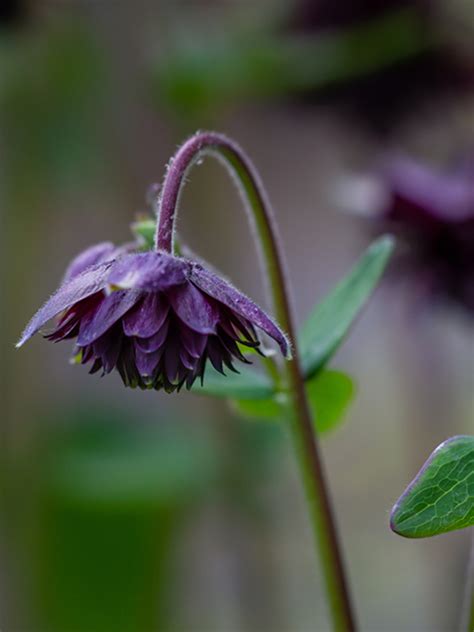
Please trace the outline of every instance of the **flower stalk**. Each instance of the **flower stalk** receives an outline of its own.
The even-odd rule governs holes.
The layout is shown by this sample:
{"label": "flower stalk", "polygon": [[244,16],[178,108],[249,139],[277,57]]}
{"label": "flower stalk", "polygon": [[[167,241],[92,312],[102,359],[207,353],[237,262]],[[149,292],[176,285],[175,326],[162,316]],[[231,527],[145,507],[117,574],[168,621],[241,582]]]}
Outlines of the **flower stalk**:
{"label": "flower stalk", "polygon": [[259,176],[251,161],[237,144],[223,135],[211,132],[202,132],[191,137],[180,147],[169,165],[158,204],[158,219],[155,245],[157,250],[173,254],[175,249],[174,240],[174,227],[180,196],[188,171],[203,155],[212,154],[225,164],[236,182],[249,214],[256,236],[277,320],[289,336],[293,354],[280,368],[277,381],[273,364],[270,373],[280,391],[287,395],[291,434],[305,492],[315,540],[319,553],[331,617],[334,630],[347,632],[355,630],[355,622],[341,550],[324,470],[306,393],[296,342],[292,307],[283,253],[270,201]]}
{"label": "flower stalk", "polygon": [[464,591],[463,600],[461,608],[461,615],[460,619],[459,632],[471,632],[474,628],[474,530],[471,526],[469,558],[467,564]]}

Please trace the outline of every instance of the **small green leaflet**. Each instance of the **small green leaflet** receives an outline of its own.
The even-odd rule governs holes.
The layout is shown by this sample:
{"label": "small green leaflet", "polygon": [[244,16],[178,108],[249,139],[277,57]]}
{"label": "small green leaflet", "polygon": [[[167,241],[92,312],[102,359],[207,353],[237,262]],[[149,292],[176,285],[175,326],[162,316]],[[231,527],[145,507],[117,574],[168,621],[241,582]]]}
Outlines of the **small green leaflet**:
{"label": "small green leaflet", "polygon": [[272,396],[263,400],[243,399],[234,400],[231,402],[232,408],[239,416],[250,419],[274,421],[281,419],[284,415],[284,407],[281,403],[277,401],[276,397]]}
{"label": "small green leaflet", "polygon": [[137,221],[131,224],[131,229],[134,234],[137,238],[143,245],[147,249],[151,249],[154,247],[154,243],[156,228],[156,220],[150,218]]}
{"label": "small green leaflet", "polygon": [[203,387],[197,380],[191,389],[193,393],[209,395],[224,398],[258,400],[264,400],[270,398],[273,392],[273,386],[269,378],[262,374],[245,367],[239,367],[239,373],[233,373],[229,370],[225,376],[219,373],[210,366],[207,366],[205,374]]}
{"label": "small green leaflet", "polygon": [[[343,421],[345,413],[354,396],[355,390],[354,384],[349,376],[341,372],[332,370],[324,370],[306,383],[308,397],[315,425],[318,433],[324,434],[332,430]],[[265,420],[276,420],[285,418],[285,405],[276,398],[284,396],[280,394],[275,397],[271,397],[264,400],[240,399],[232,402],[233,407],[238,414],[244,417]]]}
{"label": "small green leaflet", "polygon": [[384,270],[393,248],[393,239],[385,235],[374,242],[351,271],[320,304],[315,307],[301,330],[299,338],[303,368],[306,378],[313,376],[333,355],[347,334],[355,319],[375,288]]}
{"label": "small green leaflet", "polygon": [[355,395],[355,386],[351,378],[347,374],[333,370],[325,370],[320,372],[314,377],[306,383],[307,392],[317,432],[321,434],[329,432],[339,425],[343,421],[346,412]]}
{"label": "small green leaflet", "polygon": [[410,538],[428,537],[474,525],[474,436],[455,436],[442,443],[431,455],[413,481],[399,499],[392,510],[390,526],[397,534]]}

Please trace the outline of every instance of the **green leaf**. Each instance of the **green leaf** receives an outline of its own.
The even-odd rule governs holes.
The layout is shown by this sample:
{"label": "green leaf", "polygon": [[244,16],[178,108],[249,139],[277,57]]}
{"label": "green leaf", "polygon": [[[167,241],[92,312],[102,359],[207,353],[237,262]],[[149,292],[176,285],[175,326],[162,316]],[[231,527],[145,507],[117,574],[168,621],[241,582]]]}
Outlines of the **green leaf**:
{"label": "green leaf", "polygon": [[413,481],[399,499],[392,510],[390,526],[397,534],[410,538],[428,537],[474,525],[474,436],[455,436],[442,443],[431,455]]}
{"label": "green leaf", "polygon": [[355,395],[355,386],[351,378],[347,375],[341,372],[333,370],[326,370],[319,373],[306,384],[307,392],[313,416],[314,422],[318,433],[323,434],[334,429],[337,425],[343,421],[346,412]]}
{"label": "green leaf", "polygon": [[312,376],[323,367],[335,352],[347,334],[355,319],[375,288],[383,272],[393,248],[393,239],[388,236],[383,236],[373,243],[351,271],[320,304],[316,306],[301,330],[299,338],[303,368],[306,379]]}
{"label": "green leaf", "polygon": [[143,245],[146,249],[152,249],[154,246],[154,241],[156,229],[156,221],[153,219],[143,219],[135,222],[131,224],[131,229],[134,234],[137,238]]}
{"label": "green leaf", "polygon": [[261,400],[246,399],[232,400],[232,407],[238,415],[247,418],[263,420],[278,420],[284,413],[284,409],[280,403],[274,397]]}
{"label": "green leaf", "polygon": [[[306,384],[308,397],[312,412],[315,425],[318,433],[324,434],[333,429],[342,421],[345,413],[355,394],[355,387],[350,377],[339,371],[327,370],[320,373]],[[237,414],[244,417],[261,420],[280,420],[285,418],[285,404],[282,393],[278,395],[264,399],[240,399],[232,401],[232,405]]]}
{"label": "green leaf", "polygon": [[225,398],[257,400],[264,400],[272,396],[273,392],[273,386],[269,379],[265,375],[246,368],[239,368],[238,374],[229,371],[225,376],[215,371],[212,367],[208,366],[206,370],[203,387],[197,381],[192,388],[192,392],[202,394]]}
{"label": "green leaf", "polygon": [[162,56],[157,59],[152,70],[152,92],[161,105],[165,104],[175,116],[202,119],[228,103],[313,90],[323,90],[329,86],[371,75],[432,49],[436,44],[435,38],[421,32],[420,16],[414,7],[385,11],[380,17],[352,26],[304,36],[288,37],[277,31],[273,34],[254,27],[243,30],[237,27],[234,31],[211,37],[206,33],[204,37],[185,38],[185,42],[192,41],[192,45],[182,43],[178,37]]}

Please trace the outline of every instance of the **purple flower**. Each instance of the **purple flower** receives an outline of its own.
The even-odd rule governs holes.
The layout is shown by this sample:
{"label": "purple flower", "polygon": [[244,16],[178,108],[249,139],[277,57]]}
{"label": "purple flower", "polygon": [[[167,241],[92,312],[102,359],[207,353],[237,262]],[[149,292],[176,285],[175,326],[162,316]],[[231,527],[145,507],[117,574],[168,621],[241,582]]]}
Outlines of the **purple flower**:
{"label": "purple flower", "polygon": [[274,322],[253,302],[227,282],[196,262],[159,251],[132,253],[116,248],[110,243],[102,243],[88,249],[75,258],[68,268],[62,285],[36,314],[26,328],[17,346],[21,346],[52,318],[60,314],[55,329],[45,336],[52,341],[75,339],[74,360],[82,364],[90,364],[90,373],[101,371],[104,375],[116,368],[126,386],[145,388],[163,389],[167,392],[179,390],[184,384],[189,390],[198,377],[203,383],[205,367],[208,360],[218,372],[224,373],[224,367],[236,372],[232,363],[236,359],[248,364],[239,344],[259,350],[260,342],[255,328],[262,330],[277,342],[285,357],[290,354],[287,338]]}
{"label": "purple flower", "polygon": [[402,245],[398,259],[399,267],[409,270],[419,283],[424,293],[436,298],[458,304],[474,315],[474,163],[467,162],[448,172],[438,172],[407,158],[401,158],[391,162],[385,170],[384,177],[387,189],[387,200],[380,216],[383,231],[388,229],[396,234]]}

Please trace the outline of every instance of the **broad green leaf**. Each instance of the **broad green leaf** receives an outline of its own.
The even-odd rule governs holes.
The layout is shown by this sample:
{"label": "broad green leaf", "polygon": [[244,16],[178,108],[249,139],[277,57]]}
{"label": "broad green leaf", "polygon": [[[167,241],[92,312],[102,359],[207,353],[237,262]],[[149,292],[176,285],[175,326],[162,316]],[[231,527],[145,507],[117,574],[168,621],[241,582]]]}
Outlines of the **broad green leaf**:
{"label": "broad green leaf", "polygon": [[[313,415],[314,422],[318,433],[323,434],[333,429],[343,420],[343,416],[354,396],[355,388],[351,378],[342,372],[328,370],[320,373],[306,384],[309,401]],[[244,417],[263,420],[280,420],[285,418],[285,406],[283,401],[279,401],[280,395],[257,400],[253,399],[241,399],[232,401],[232,406],[237,413]]]}
{"label": "broad green leaf", "polygon": [[225,398],[239,399],[260,400],[270,398],[273,392],[273,386],[269,379],[265,375],[244,367],[240,368],[238,374],[228,371],[225,376],[215,371],[212,367],[208,366],[206,370],[203,387],[197,380],[192,388],[193,393],[208,395]]}
{"label": "broad green leaf", "polygon": [[307,392],[311,408],[316,429],[318,433],[323,434],[334,429],[338,424],[342,422],[347,409],[354,397],[355,393],[355,386],[351,378],[347,375],[341,372],[333,370],[326,370],[319,373],[306,383]]}
{"label": "broad green leaf", "polygon": [[415,478],[394,506],[391,516],[390,526],[397,534],[410,538],[428,537],[474,525],[474,436],[455,436],[442,443],[431,455]]}
{"label": "broad green leaf", "polygon": [[333,355],[347,334],[354,321],[379,281],[393,248],[393,239],[388,236],[383,236],[373,243],[351,271],[320,304],[316,306],[301,330],[299,338],[303,368],[306,379],[314,375]]}

